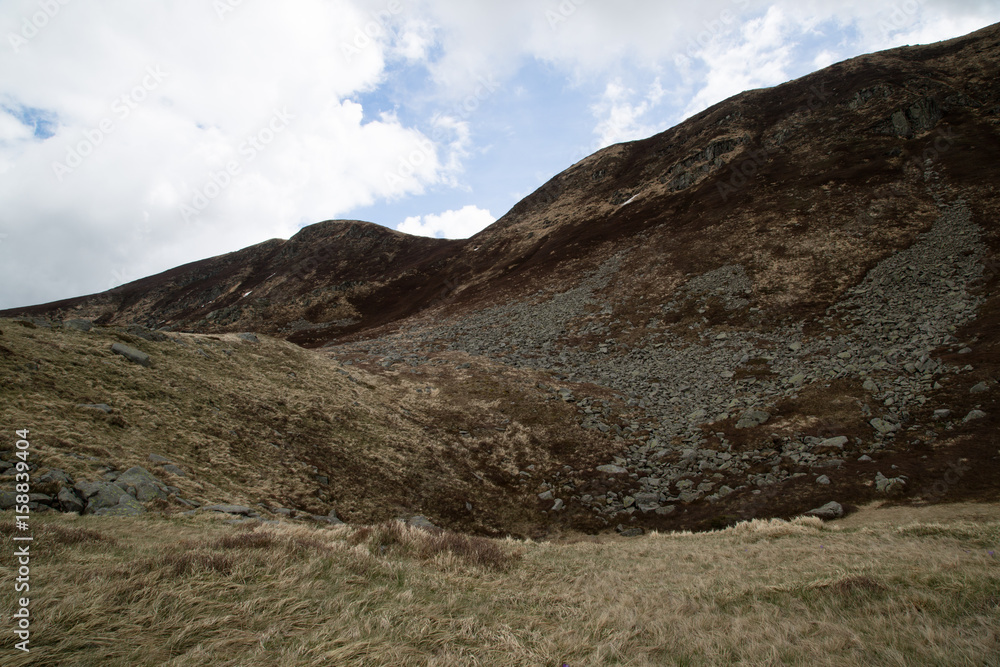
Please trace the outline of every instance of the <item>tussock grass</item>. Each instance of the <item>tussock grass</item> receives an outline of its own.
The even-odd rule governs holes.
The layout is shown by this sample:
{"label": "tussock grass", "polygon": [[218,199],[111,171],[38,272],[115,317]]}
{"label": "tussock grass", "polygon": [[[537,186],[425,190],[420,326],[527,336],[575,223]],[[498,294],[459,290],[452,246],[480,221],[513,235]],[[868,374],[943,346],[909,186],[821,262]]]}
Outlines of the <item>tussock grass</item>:
{"label": "tussock grass", "polygon": [[[1000,648],[1000,560],[981,544],[1000,545],[1000,506],[980,506],[996,520],[943,522],[938,507],[926,525],[912,508],[906,526],[876,521],[877,509],[857,513],[852,527],[827,526],[813,519],[750,522],[710,533],[658,533],[632,539],[602,536],[561,543],[486,539],[418,529],[393,521],[364,526],[317,527],[295,523],[229,525],[209,516],[80,517],[56,514],[36,517],[32,578],[33,650],[27,657],[3,648],[3,665],[506,665],[696,665],[995,664]],[[3,561],[0,604],[11,608],[13,569]],[[14,528],[0,522],[4,536]]]}

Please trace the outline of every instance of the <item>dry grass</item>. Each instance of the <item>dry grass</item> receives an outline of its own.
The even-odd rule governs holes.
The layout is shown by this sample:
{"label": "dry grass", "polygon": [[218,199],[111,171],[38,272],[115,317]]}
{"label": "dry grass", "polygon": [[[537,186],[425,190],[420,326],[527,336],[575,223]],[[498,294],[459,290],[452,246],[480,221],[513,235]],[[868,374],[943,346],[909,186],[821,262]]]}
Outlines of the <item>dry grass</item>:
{"label": "dry grass", "polygon": [[[576,412],[568,403],[541,401],[531,378],[487,370],[456,372],[452,363],[411,368],[379,375],[262,335],[259,343],[248,343],[233,335],[170,334],[170,339],[153,343],[116,329],[98,327],[87,333],[25,325],[0,319],[0,336],[8,353],[0,354],[0,423],[31,430],[32,451],[43,468],[60,468],[77,480],[94,480],[108,467],[144,466],[166,483],[180,488],[179,497],[206,503],[266,504],[325,516],[332,508],[347,522],[377,523],[404,515],[425,514],[435,522],[479,534],[532,534],[545,519],[524,497],[532,490],[519,487],[518,469],[535,464],[539,474],[567,463],[596,465],[609,459],[611,440],[579,428]],[[111,344],[120,340],[149,354],[153,363],[146,369],[110,352]],[[188,476],[168,475],[148,460],[151,452],[172,459]],[[109,404],[111,413],[78,405]],[[187,508],[175,505],[153,509],[180,511]],[[433,385],[433,395],[414,391]]]}
{"label": "dry grass", "polygon": [[[416,529],[394,522],[358,527],[319,528],[287,523],[228,525],[206,516],[117,518],[58,516],[37,517],[32,576],[33,650],[27,657],[3,647],[4,665],[511,665],[693,665],[996,664],[1000,650],[1000,559],[990,554],[1000,543],[1000,507],[980,506],[995,518],[989,522],[941,521],[935,508],[928,523],[913,509],[904,525],[883,520],[877,509],[859,512],[848,529],[810,519],[750,522],[712,533],[665,533],[630,539],[601,537],[558,543],[484,539]],[[13,570],[5,560],[0,605],[11,608]],[[1,521],[0,536],[14,530],[9,521]]]}

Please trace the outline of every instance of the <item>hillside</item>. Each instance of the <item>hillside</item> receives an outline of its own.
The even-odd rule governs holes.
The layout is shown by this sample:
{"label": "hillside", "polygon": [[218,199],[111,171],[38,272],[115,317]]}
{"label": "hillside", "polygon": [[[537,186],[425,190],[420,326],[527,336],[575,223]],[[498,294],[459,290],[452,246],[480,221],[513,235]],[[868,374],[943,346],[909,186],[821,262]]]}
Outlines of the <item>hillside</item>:
{"label": "hillside", "polygon": [[[417,238],[359,221],[330,221],[306,227],[295,236],[187,265],[96,295],[2,313],[51,326],[54,346],[67,318],[97,324],[88,344],[136,334],[220,336],[250,330],[319,351],[296,359],[332,371],[365,373],[374,387],[372,423],[407,422],[394,435],[367,433],[358,449],[346,444],[331,460],[324,436],[303,435],[297,459],[338,483],[327,489],[307,478],[300,493],[338,508],[363,495],[354,518],[373,520],[406,510],[462,530],[526,535],[560,529],[708,528],[758,516],[792,516],[834,500],[847,508],[877,499],[919,503],[996,498],[1000,488],[998,461],[998,195],[1000,156],[1000,25],[956,40],[863,56],[774,88],[744,92],[650,139],[605,148],[559,174],[483,232],[462,242]],[[254,426],[213,431],[213,448],[236,448],[252,461],[286,420],[300,417],[314,401],[337,400],[316,408],[327,420],[355,421],[339,393],[317,398],[304,389],[300,403],[276,416],[244,396],[233,404],[232,420],[258,419]],[[357,485],[356,473],[373,474],[367,448],[398,447],[405,451],[375,489]],[[209,393],[246,395],[239,356],[230,356]],[[108,400],[79,389],[44,399],[72,404]],[[424,447],[448,451],[446,462],[422,458]],[[38,355],[36,340],[15,354]],[[64,438],[61,448],[72,451],[80,439]],[[142,422],[117,405],[129,425]],[[258,491],[256,502],[280,501]],[[125,446],[115,456],[139,458]]]}

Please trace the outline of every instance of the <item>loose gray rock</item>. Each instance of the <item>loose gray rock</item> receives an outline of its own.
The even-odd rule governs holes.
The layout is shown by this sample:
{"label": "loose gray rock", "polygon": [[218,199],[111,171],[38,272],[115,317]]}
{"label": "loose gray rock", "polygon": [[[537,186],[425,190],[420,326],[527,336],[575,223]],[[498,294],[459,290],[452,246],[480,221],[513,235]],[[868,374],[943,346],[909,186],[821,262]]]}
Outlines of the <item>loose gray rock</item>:
{"label": "loose gray rock", "polygon": [[157,498],[166,498],[168,494],[164,485],[155,477],[145,469],[137,466],[122,473],[116,478],[115,483],[130,493],[141,502],[147,502]]}
{"label": "loose gray rock", "polygon": [[133,362],[146,367],[150,366],[150,359],[149,355],[141,351],[126,345],[119,343],[114,343],[111,347],[112,352],[120,355]]}
{"label": "loose gray rock", "polygon": [[564,506],[564,502],[562,499],[556,498],[551,509],[552,511],[556,511],[561,510]]}
{"label": "loose gray rock", "polygon": [[14,508],[16,504],[16,493],[9,491],[0,491],[0,509],[7,510]]}
{"label": "loose gray rock", "polygon": [[259,338],[253,333],[248,332],[238,333],[237,336],[238,338],[244,341],[252,343],[259,343]]}
{"label": "loose gray rock", "polygon": [[974,394],[979,393],[983,393],[988,391],[989,387],[988,383],[984,381],[977,384],[970,388],[970,393]]}
{"label": "loose gray rock", "polygon": [[439,528],[429,520],[426,516],[420,515],[415,515],[406,520],[406,524],[410,526],[426,530]]}
{"label": "loose gray rock", "polygon": [[99,404],[78,404],[76,408],[97,410],[107,413],[112,413],[112,407],[104,403]]}
{"label": "loose gray rock", "polygon": [[99,492],[104,484],[100,482],[81,481],[74,483],[74,488],[83,500],[87,500]]}
{"label": "loose gray rock", "polygon": [[881,434],[885,435],[886,434],[892,433],[899,429],[899,426],[886,421],[880,418],[874,418],[869,422],[872,427]]}
{"label": "loose gray rock", "polygon": [[862,455],[862,456],[858,458],[858,462],[871,462],[875,459],[867,455]]}
{"label": "loose gray rock", "polygon": [[906,478],[903,476],[892,478],[888,478],[880,472],[877,472],[875,481],[876,489],[888,495],[893,495],[903,491],[906,484]]}
{"label": "loose gray rock", "polygon": [[976,420],[986,418],[987,414],[981,410],[975,409],[970,411],[962,421],[965,423]]}
{"label": "loose gray rock", "polygon": [[185,477],[187,476],[184,470],[175,465],[171,464],[163,465],[161,469],[165,472],[176,475],[181,477]]}
{"label": "loose gray rock", "polygon": [[832,501],[822,506],[805,512],[805,516],[811,516],[819,518],[823,520],[831,520],[839,518],[844,515],[843,507],[837,502]]}
{"label": "loose gray rock", "polygon": [[554,493],[550,490],[538,494],[538,498],[543,501],[550,500],[554,499]]}
{"label": "loose gray rock", "polygon": [[57,498],[64,512],[73,512],[82,514],[85,510],[85,506],[82,500],[72,491],[66,487],[61,487],[57,495]]}
{"label": "loose gray rock", "polygon": [[848,442],[848,438],[844,436],[839,436],[837,437],[829,438],[821,441],[814,446],[813,451],[817,453],[828,452],[840,452]]}
{"label": "loose gray rock", "polygon": [[821,475],[815,480],[817,484],[826,485],[831,484],[831,481],[827,475]]}
{"label": "loose gray rock", "polygon": [[167,464],[172,463],[171,459],[162,456],[154,453],[151,453],[148,458],[152,462],[158,464]]}
{"label": "loose gray rock", "polygon": [[133,516],[141,514],[145,512],[144,507],[137,500],[127,493],[124,493],[120,496],[118,504],[110,507],[104,507],[92,512],[94,515],[105,516]]}
{"label": "loose gray rock", "polygon": [[936,421],[942,421],[946,419],[950,416],[952,411],[949,409],[938,409],[933,412],[933,419]]}
{"label": "loose gray rock", "polygon": [[134,500],[123,488],[114,483],[108,482],[98,482],[98,490],[87,498],[86,514],[96,514],[100,511],[117,507],[120,503],[122,496],[126,496]]}
{"label": "loose gray rock", "polygon": [[595,470],[608,474],[616,474],[627,473],[627,469],[617,465],[610,464],[606,465],[597,466]]}
{"label": "loose gray rock", "polygon": [[38,477],[37,481],[40,483],[56,482],[62,485],[72,484],[71,478],[63,471],[59,469],[52,469]]}
{"label": "loose gray rock", "polygon": [[64,329],[68,329],[86,332],[90,331],[93,325],[91,320],[84,319],[70,319],[61,321]]}
{"label": "loose gray rock", "polygon": [[766,422],[770,417],[769,413],[759,410],[754,409],[744,412],[736,425],[737,429],[753,428]]}

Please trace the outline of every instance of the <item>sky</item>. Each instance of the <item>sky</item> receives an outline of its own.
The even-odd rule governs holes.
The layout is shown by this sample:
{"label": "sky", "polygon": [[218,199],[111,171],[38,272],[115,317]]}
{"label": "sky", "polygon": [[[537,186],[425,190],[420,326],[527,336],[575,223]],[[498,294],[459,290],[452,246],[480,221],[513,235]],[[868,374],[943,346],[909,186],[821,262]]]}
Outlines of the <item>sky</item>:
{"label": "sky", "polygon": [[653,135],[742,90],[772,86],[866,52],[956,37],[1000,21],[1000,0],[798,0],[790,2],[747,0],[503,0],[286,0],[280,3],[257,0],[0,0],[0,308],[12,308],[98,292],[183,264],[276,238],[288,238],[305,225],[329,219],[361,219],[416,235],[463,239],[486,227],[554,175],[604,146]]}

